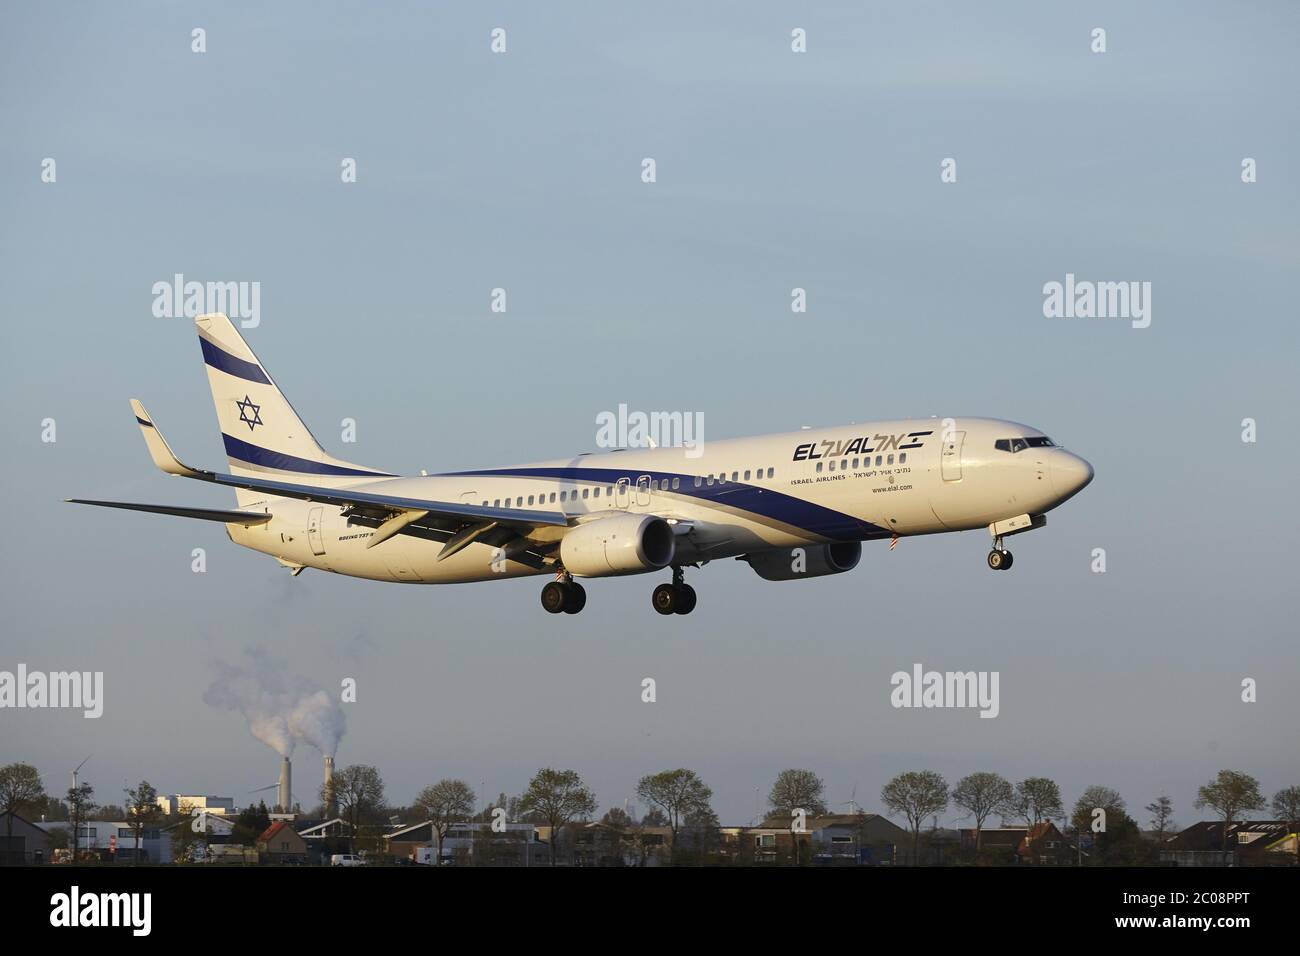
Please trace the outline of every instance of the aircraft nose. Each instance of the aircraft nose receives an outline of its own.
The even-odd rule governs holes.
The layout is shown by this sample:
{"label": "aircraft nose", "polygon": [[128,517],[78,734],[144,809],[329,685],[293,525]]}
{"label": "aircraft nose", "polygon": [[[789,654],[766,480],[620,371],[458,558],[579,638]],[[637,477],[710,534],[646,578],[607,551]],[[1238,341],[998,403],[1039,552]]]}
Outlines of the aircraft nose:
{"label": "aircraft nose", "polygon": [[1069,497],[1077,493],[1090,483],[1094,476],[1094,470],[1088,461],[1074,454],[1066,452],[1053,459],[1051,467],[1051,479],[1054,490],[1063,497]]}

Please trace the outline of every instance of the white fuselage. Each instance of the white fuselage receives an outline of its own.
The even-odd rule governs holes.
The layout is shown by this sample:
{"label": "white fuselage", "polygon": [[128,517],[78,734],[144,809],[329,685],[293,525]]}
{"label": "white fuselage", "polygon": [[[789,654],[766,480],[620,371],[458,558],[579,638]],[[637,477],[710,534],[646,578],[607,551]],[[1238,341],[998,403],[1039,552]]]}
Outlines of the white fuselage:
{"label": "white fuselage", "polygon": [[[632,449],[474,472],[347,481],[346,487],[412,498],[563,513],[579,524],[623,511],[667,518],[677,532],[677,563],[688,564],[801,545],[866,540],[976,529],[1023,514],[1041,515],[1071,497],[1091,479],[1091,468],[1079,457],[1056,446],[1027,447],[1014,452],[995,448],[997,440],[1044,436],[1034,428],[998,419],[932,419],[877,422],[711,442],[699,448]],[[341,507],[292,499],[252,496],[240,501],[244,511],[268,511],[274,517],[262,526],[226,525],[232,540],[288,564],[378,580],[434,584],[479,581],[548,571],[501,557],[494,546],[477,542],[439,562],[442,540],[402,533],[368,549],[374,529],[346,518]],[[530,537],[539,544],[560,539],[566,528],[542,528]]]}

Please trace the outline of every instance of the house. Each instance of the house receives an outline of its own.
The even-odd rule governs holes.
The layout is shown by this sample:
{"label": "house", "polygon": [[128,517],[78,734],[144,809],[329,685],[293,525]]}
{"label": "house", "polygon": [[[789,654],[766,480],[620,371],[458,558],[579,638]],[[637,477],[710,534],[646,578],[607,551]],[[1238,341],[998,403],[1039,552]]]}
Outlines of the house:
{"label": "house", "polygon": [[[104,862],[128,862],[137,860],[136,833],[129,821],[88,820],[78,827],[77,852],[94,854]],[[139,862],[168,863],[173,861],[171,833],[165,828],[156,823],[143,828],[139,845]],[[49,821],[38,825],[48,835],[61,830],[65,835],[65,846],[69,849],[73,848],[72,825],[69,821]]]}
{"label": "house", "polygon": [[305,862],[307,857],[307,843],[286,821],[281,820],[272,823],[256,840],[256,846],[260,856],[267,862],[281,864]]}
{"label": "house", "polygon": [[[1031,865],[1073,865],[1079,863],[1080,855],[1078,847],[1072,842],[1050,821],[1043,821],[1031,827],[1012,827],[982,828],[979,837],[980,847],[985,854],[996,856],[1000,853],[1007,855],[1007,862]],[[959,831],[961,849],[973,852],[976,846],[976,832],[974,828],[965,828]],[[1082,857],[1088,856],[1085,850]]]}
{"label": "house", "polygon": [[49,832],[38,825],[32,823],[15,813],[0,813],[0,865],[15,865],[48,862],[50,858]]}
{"label": "house", "polygon": [[1202,821],[1188,827],[1165,842],[1159,852],[1160,862],[1180,866],[1215,866],[1294,865],[1296,861],[1297,834],[1291,831],[1287,823],[1279,821],[1239,821],[1225,827],[1224,821]]}
{"label": "house", "polygon": [[911,838],[909,833],[882,815],[871,813],[833,814],[807,818],[803,833],[792,833],[789,822],[783,818],[770,818],[757,827],[723,829],[724,844],[733,840],[737,841],[736,856],[738,862],[768,864],[794,861],[797,850],[799,861],[823,864],[887,865],[897,862],[900,852],[910,852]]}

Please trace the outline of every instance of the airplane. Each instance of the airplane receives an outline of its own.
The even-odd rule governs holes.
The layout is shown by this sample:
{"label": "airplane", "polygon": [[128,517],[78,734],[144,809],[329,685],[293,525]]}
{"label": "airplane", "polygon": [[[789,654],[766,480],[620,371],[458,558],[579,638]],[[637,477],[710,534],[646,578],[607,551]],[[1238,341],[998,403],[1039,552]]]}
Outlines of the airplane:
{"label": "airplane", "polygon": [[987,567],[1004,572],[1014,563],[1003,539],[1044,526],[1047,513],[1080,492],[1094,476],[1093,466],[1030,426],[985,417],[881,421],[703,443],[696,447],[629,448],[515,466],[405,477],[335,458],[320,446],[226,314],[210,313],[194,318],[228,461],[228,472],[198,469],[180,462],[139,400],[130,402],[152,461],[162,472],[234,488],[237,511],[68,498],[78,503],[222,522],[232,542],[273,557],[296,577],[305,567],[378,581],[431,584],[459,583],[548,574],[540,599],[547,613],[579,613],[586,604],[585,589],[575,580],[669,571],[672,581],[653,588],[652,605],[661,615],[688,614],[696,607],[696,591],[684,581],[684,569],[727,558],[743,560],[765,581],[789,581],[847,572],[857,566],[865,542],[987,528],[993,539]]}

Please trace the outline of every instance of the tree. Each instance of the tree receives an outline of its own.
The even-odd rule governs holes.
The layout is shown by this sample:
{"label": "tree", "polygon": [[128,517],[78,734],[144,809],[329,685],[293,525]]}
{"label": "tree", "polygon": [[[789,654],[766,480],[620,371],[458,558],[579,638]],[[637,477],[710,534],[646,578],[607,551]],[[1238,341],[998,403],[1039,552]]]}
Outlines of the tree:
{"label": "tree", "polygon": [[992,814],[997,812],[1012,800],[1014,793],[1010,782],[997,773],[989,772],[975,772],[961,779],[952,791],[952,802],[965,811],[975,821],[976,845],[977,854],[982,848],[982,832],[984,821]]}
{"label": "tree", "polygon": [[661,827],[668,826],[668,818],[658,807],[651,807],[642,817],[640,823],[641,827]]}
{"label": "tree", "polygon": [[19,762],[0,767],[0,812],[6,813],[6,863],[9,849],[12,845],[13,815],[18,814],[33,813],[46,799],[39,771],[32,765]]}
{"label": "tree", "polygon": [[78,858],[80,831],[96,806],[93,797],[93,787],[87,783],[83,783],[67,791],[66,800],[69,807],[69,815],[73,836],[73,859]]}
{"label": "tree", "polygon": [[784,819],[790,830],[796,865],[801,862],[801,843],[795,828],[797,821],[796,811],[802,810],[805,814],[815,816],[825,815],[828,811],[824,801],[824,783],[813,771],[798,769],[788,769],[780,772],[771,790],[768,799],[773,815]]}
{"label": "tree", "polygon": [[1250,810],[1259,810],[1265,808],[1265,801],[1256,779],[1248,774],[1229,770],[1221,770],[1215,779],[1200,788],[1194,806],[1198,809],[1209,807],[1221,815],[1224,821],[1222,840],[1222,850],[1226,855],[1228,831],[1239,813]]}
{"label": "tree", "polygon": [[707,825],[708,820],[715,819],[710,804],[712,792],[694,771],[682,768],[644,776],[639,780],[636,791],[639,798],[662,811],[666,818],[666,825],[671,829],[670,864],[675,861],[679,833],[684,824]]}
{"label": "tree", "polygon": [[1099,808],[1104,810],[1106,830],[1098,833],[1094,840],[1098,860],[1109,855],[1116,835],[1137,828],[1126,812],[1126,805],[1119,791],[1103,786],[1095,785],[1087,788],[1076,801],[1070,819],[1075,831],[1077,850],[1081,859],[1083,846],[1081,833],[1091,829],[1094,818],[1094,811]]}
{"label": "tree", "polygon": [[473,812],[475,803],[475,793],[470,785],[460,780],[444,779],[423,789],[416,798],[415,806],[427,815],[436,843],[436,856],[433,861],[435,865],[441,861],[443,841],[451,823],[466,821]]}
{"label": "tree", "polygon": [[1077,831],[1091,828],[1094,810],[1100,808],[1105,811],[1108,824],[1110,817],[1126,812],[1126,805],[1121,795],[1111,788],[1093,785],[1087,788],[1076,802],[1070,819]]}
{"label": "tree", "polygon": [[520,797],[519,808],[522,813],[533,814],[550,827],[549,855],[551,866],[555,865],[555,849],[561,829],[574,819],[591,815],[597,808],[595,797],[575,771],[543,768],[533,776],[525,793]]}
{"label": "tree", "polygon": [[334,773],[332,789],[322,785],[318,798],[324,803],[328,796],[327,791],[331,791],[339,807],[340,815],[349,825],[349,852],[355,852],[356,837],[362,822],[372,819],[380,814],[385,802],[384,784],[376,767],[365,765],[352,765]]}
{"label": "tree", "polygon": [[1150,824],[1152,828],[1158,835],[1159,842],[1163,843],[1166,833],[1176,829],[1176,825],[1173,819],[1172,802],[1168,795],[1163,794],[1153,802],[1147,805],[1144,809],[1151,814]]}
{"label": "tree", "polygon": [[1016,785],[1011,801],[1004,807],[999,810],[1000,815],[1017,817],[1026,821],[1027,827],[1031,830],[1040,823],[1064,817],[1065,813],[1058,785],[1048,778],[1032,778],[1027,778]]}
{"label": "tree", "polygon": [[160,814],[160,809],[157,803],[157,790],[143,779],[134,789],[128,789],[124,791],[126,798],[126,817],[135,840],[135,850],[133,862],[139,862],[140,846],[145,828],[150,824],[156,822]]}
{"label": "tree", "polygon": [[623,830],[629,828],[632,824],[631,818],[623,808],[615,806],[609,809],[601,819],[601,823],[605,825],[616,829]]}
{"label": "tree", "polygon": [[[1278,818],[1287,822],[1287,833],[1293,835],[1297,835],[1297,820],[1300,820],[1300,786],[1291,786],[1278,791],[1273,797],[1272,806],[1272,812]],[[1297,860],[1300,861],[1300,836],[1294,836],[1295,841]]]}
{"label": "tree", "polygon": [[912,864],[917,865],[919,858],[919,836],[921,824],[926,817],[946,810],[949,802],[949,788],[942,776],[932,771],[914,771],[898,775],[882,788],[881,799],[890,815],[905,815],[913,834]]}

